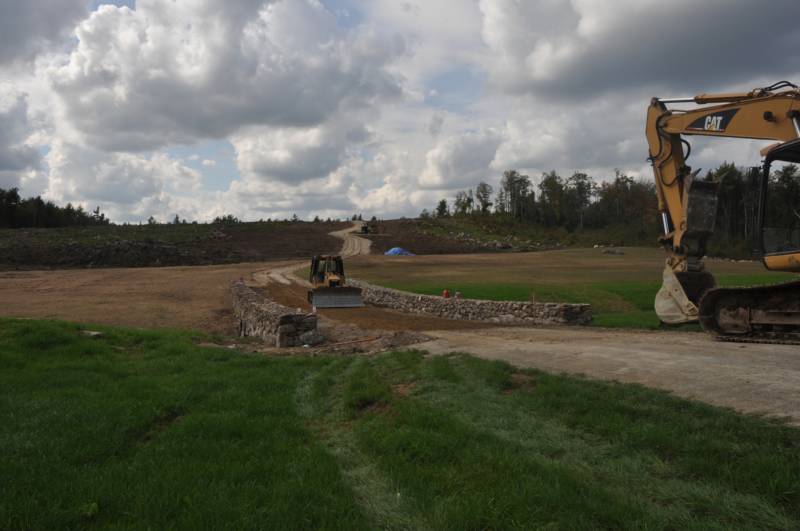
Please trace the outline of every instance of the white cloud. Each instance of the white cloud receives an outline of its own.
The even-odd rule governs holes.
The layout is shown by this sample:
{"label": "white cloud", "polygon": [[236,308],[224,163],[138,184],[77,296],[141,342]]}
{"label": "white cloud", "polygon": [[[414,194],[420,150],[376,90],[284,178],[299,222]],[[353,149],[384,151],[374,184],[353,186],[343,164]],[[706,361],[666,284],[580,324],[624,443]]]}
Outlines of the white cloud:
{"label": "white cloud", "polygon": [[494,130],[489,129],[476,133],[468,133],[443,139],[432,149],[426,154],[426,166],[419,178],[419,184],[422,188],[437,189],[452,189],[465,186],[472,186],[482,180],[487,180],[490,166],[502,141],[502,135]]}
{"label": "white cloud", "polygon": [[50,169],[48,196],[83,205],[89,208],[98,205],[115,219],[120,220],[136,219],[136,213],[151,215],[155,213],[150,205],[156,204],[167,205],[173,200],[200,190],[201,177],[199,173],[162,153],[156,153],[148,157],[124,153],[108,153],[55,140],[46,158]]}
{"label": "white cloud", "polygon": [[[87,15],[84,1],[38,0],[0,4],[0,72],[0,180],[0,186],[21,186],[25,194],[45,192],[48,198],[101,207],[116,220],[181,217],[203,219],[229,213],[248,219],[300,216],[346,217],[355,212],[382,217],[414,215],[439,199],[484,180],[495,185],[503,170],[516,168],[534,177],[553,168],[564,175],[580,169],[598,177],[612,176],[614,168],[649,178],[643,129],[646,107],[651,96],[747,88],[800,73],[800,55],[784,52],[800,45],[799,6],[794,0],[777,0],[768,8],[743,0],[676,1],[669,4],[652,0],[442,0],[437,2],[336,0],[336,13],[317,0],[181,0],[138,0],[135,9],[105,5]],[[690,164],[708,169],[725,160],[756,164],[760,142],[692,140],[695,148]],[[202,166],[214,191],[195,169]]]}
{"label": "white cloud", "polygon": [[536,0],[524,2],[513,0],[479,0],[483,18],[482,36],[492,51],[489,67],[497,84],[508,90],[541,94],[556,99],[575,99],[645,87],[698,91],[717,88],[762,76],[783,78],[786,74],[800,71],[800,58],[795,54],[774,51],[796,49],[800,42],[796,21],[800,6],[795,0],[774,0],[766,10],[760,4],[743,0],[674,0],[670,2],[655,0],[576,0],[572,1]]}
{"label": "white cloud", "polygon": [[0,65],[15,62],[30,60],[40,51],[49,45],[59,44],[65,38],[75,22],[86,13],[86,0],[8,0],[0,3]]}
{"label": "white cloud", "polygon": [[347,147],[365,141],[369,135],[363,125],[343,119],[323,125],[307,128],[281,128],[259,127],[250,128],[231,137],[231,141],[237,151],[237,164],[244,179],[258,179],[266,181],[280,181],[288,184],[326,177],[338,168],[344,158]]}
{"label": "white cloud", "polygon": [[65,64],[52,67],[49,73],[52,84],[64,103],[69,121],[85,134],[92,145],[108,150],[133,151],[160,148],[175,143],[190,143],[199,138],[223,138],[249,125],[267,125],[271,127],[309,127],[319,125],[339,111],[358,110],[402,94],[397,78],[384,68],[404,48],[401,40],[364,30],[344,31],[336,25],[335,17],[314,0],[223,3],[214,1],[170,2],[159,0],[141,0],[134,9],[103,5],[76,29],[78,43]]}
{"label": "white cloud", "polygon": [[28,101],[26,95],[17,91],[9,85],[0,83],[0,187],[8,188],[19,186],[23,179],[32,177],[40,169],[42,156],[35,146],[30,143],[30,139],[35,134],[35,129],[28,117]]}

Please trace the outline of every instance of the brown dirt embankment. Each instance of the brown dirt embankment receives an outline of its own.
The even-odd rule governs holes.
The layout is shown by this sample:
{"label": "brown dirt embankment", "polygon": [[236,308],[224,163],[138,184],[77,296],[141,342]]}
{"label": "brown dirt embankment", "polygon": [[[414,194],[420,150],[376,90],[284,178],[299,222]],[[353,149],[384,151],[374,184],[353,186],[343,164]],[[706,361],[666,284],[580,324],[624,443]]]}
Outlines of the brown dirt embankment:
{"label": "brown dirt embankment", "polygon": [[388,220],[379,222],[380,233],[363,236],[372,240],[372,254],[381,254],[394,247],[401,247],[415,254],[451,254],[492,252],[496,251],[480,244],[460,241],[456,239],[430,234],[422,231],[418,220]]}
{"label": "brown dirt embankment", "polygon": [[136,267],[206,265],[290,259],[305,259],[314,254],[337,252],[342,241],[329,233],[351,226],[349,222],[254,222],[229,224],[186,224],[168,225],[77,227],[53,229],[0,229],[0,270],[56,269],[94,267]]}
{"label": "brown dirt embankment", "polygon": [[252,271],[265,268],[265,264],[243,264],[214,266],[73,270],[0,272],[0,316],[62,319],[76,322],[151,328],[187,329],[233,335],[236,331],[231,305],[230,282],[240,278],[248,279]]}

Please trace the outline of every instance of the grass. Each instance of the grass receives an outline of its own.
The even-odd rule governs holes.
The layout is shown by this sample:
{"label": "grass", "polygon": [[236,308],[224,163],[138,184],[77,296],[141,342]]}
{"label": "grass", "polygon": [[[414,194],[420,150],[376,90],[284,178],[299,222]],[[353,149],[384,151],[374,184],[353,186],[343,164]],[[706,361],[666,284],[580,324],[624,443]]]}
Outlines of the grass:
{"label": "grass", "polygon": [[231,528],[463,529],[538,528],[561,529],[797,529],[800,525],[800,431],[785,424],[685,400],[639,386],[597,382],[527,370],[461,355],[430,357],[418,351],[391,352],[374,357],[312,357],[270,358],[246,355],[227,349],[197,347],[189,334],[102,328],[101,338],[86,337],[79,326],[60,322],[0,320],[0,519],[0,528]]}
{"label": "grass", "polygon": [[[657,249],[626,248],[623,255],[606,255],[599,249],[576,249],[528,253],[481,255],[415,257],[377,261],[372,258],[360,258],[350,266],[350,273],[355,277],[393,288],[422,294],[439,295],[446,286],[451,292],[459,290],[465,298],[523,301],[557,302],[590,303],[593,308],[593,324],[597,326],[654,329],[661,327],[653,307],[655,296],[660,287],[664,253]],[[766,272],[760,264],[709,260],[707,265],[720,286],[745,286],[773,284],[797,278],[791,274]]]}

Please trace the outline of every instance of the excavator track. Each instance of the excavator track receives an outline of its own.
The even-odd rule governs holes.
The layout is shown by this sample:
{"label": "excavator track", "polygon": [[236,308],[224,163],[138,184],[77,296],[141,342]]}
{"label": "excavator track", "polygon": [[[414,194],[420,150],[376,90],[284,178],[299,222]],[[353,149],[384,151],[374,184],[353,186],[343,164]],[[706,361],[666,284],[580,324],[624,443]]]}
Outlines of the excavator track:
{"label": "excavator track", "polygon": [[800,280],[775,285],[735,288],[714,288],[706,291],[700,302],[699,313],[699,320],[703,328],[717,339],[723,341],[745,343],[789,344],[800,345]]}

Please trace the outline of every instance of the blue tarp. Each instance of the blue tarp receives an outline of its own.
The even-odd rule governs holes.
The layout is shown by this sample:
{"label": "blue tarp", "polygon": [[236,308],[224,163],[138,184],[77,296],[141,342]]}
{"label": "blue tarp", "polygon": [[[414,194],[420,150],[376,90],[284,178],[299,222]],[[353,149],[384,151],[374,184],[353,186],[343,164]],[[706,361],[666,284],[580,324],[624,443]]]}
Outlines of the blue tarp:
{"label": "blue tarp", "polygon": [[390,249],[383,254],[393,256],[415,256],[414,254],[400,247],[395,247]]}

